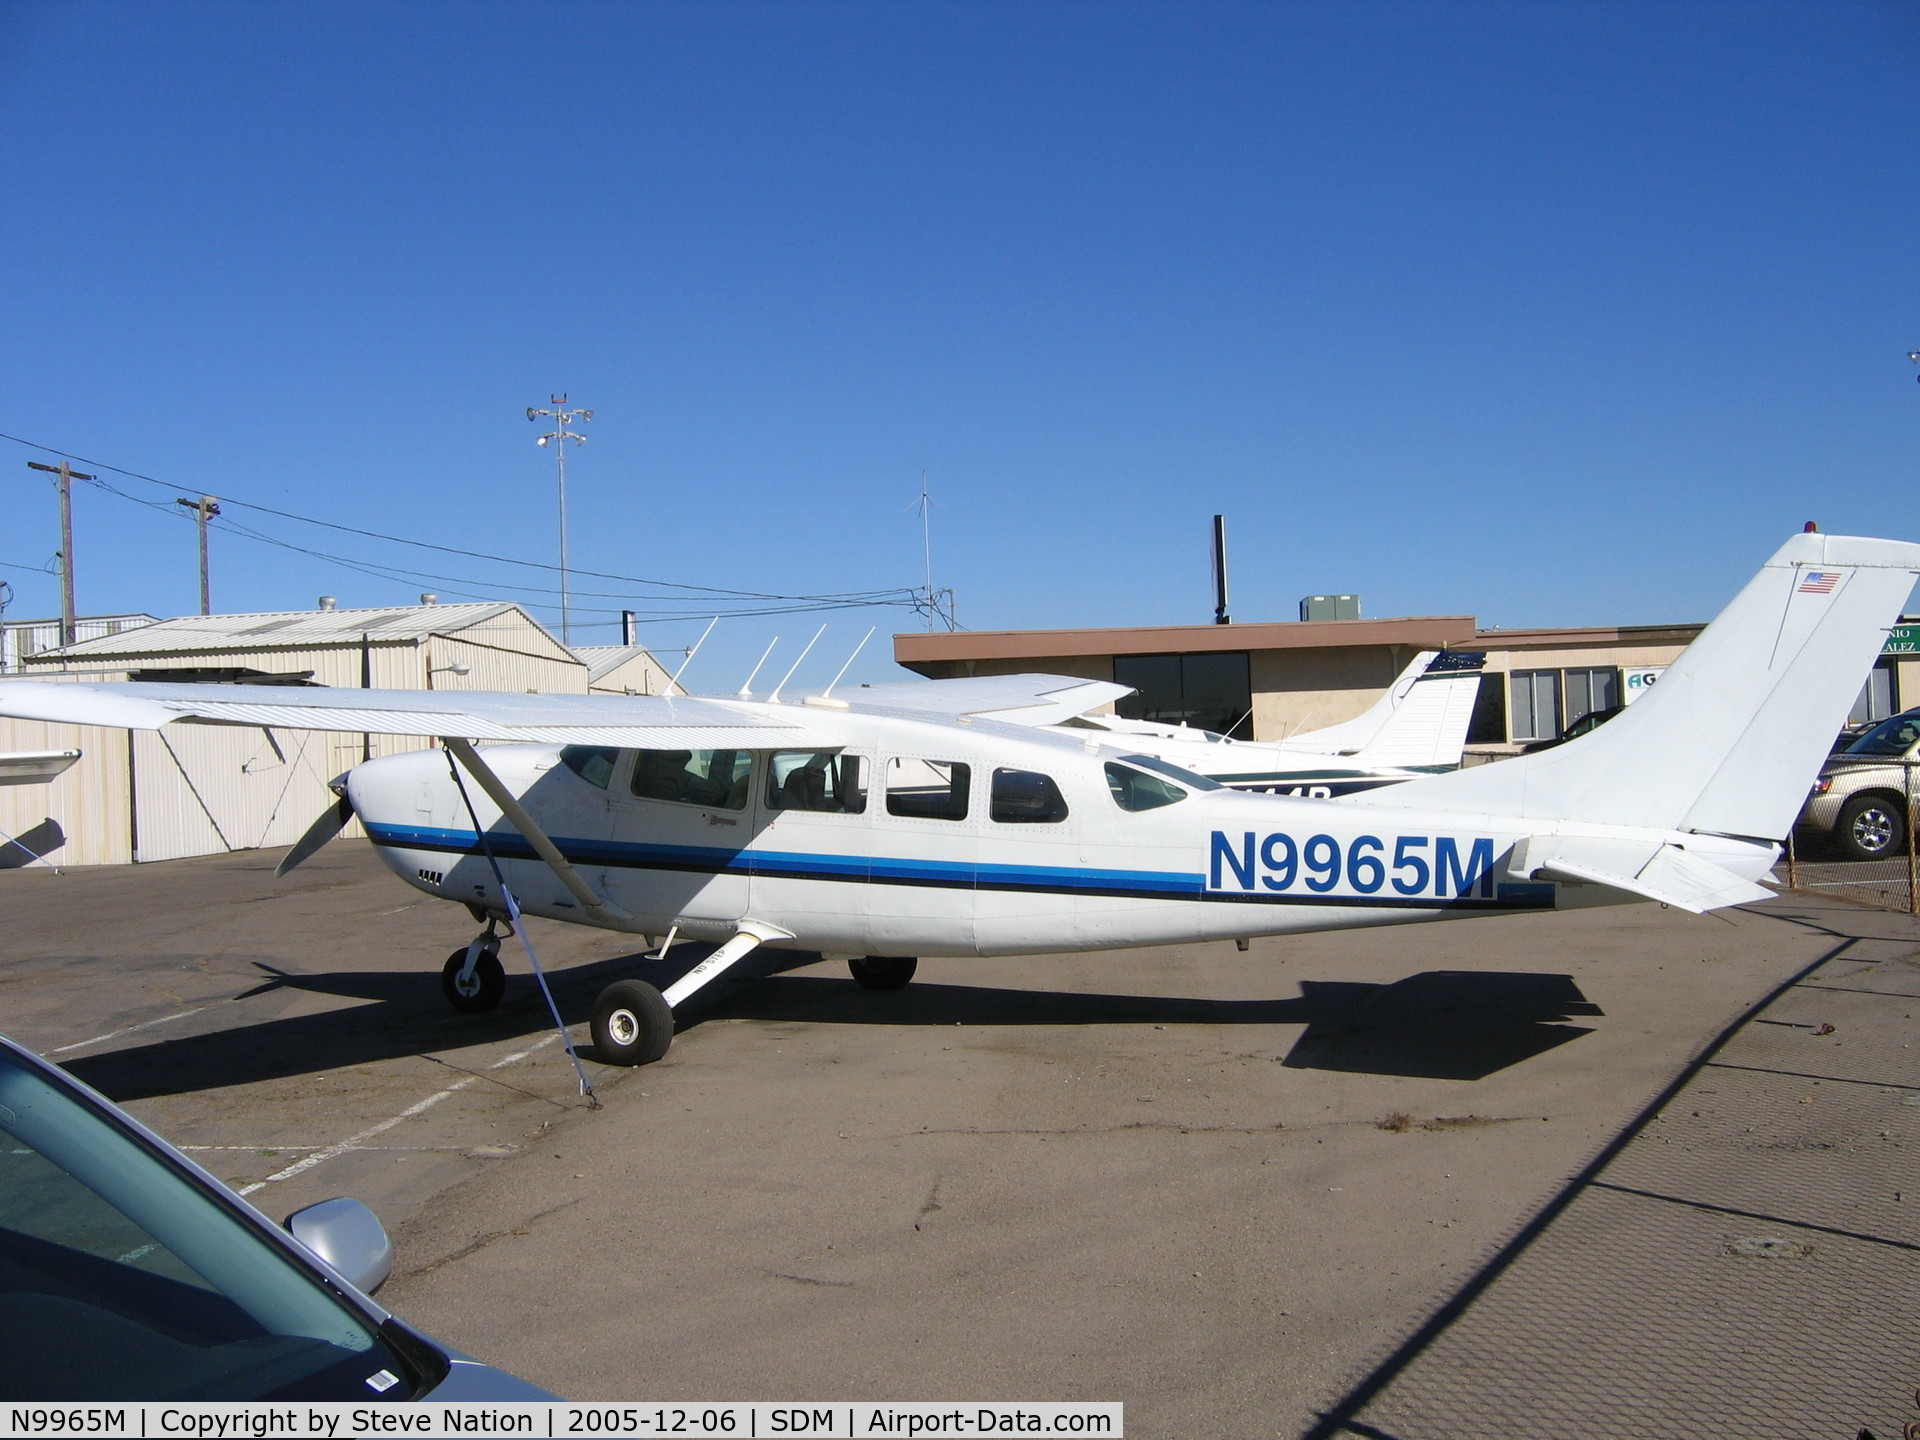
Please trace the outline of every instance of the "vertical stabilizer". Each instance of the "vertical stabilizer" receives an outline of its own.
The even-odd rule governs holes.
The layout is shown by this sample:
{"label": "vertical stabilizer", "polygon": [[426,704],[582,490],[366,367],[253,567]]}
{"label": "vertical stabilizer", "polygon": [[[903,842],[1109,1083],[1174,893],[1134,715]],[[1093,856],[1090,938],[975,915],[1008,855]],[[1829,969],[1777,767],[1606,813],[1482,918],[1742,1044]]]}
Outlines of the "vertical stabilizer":
{"label": "vertical stabilizer", "polygon": [[1353,802],[1691,831],[1777,841],[1784,839],[1832,742],[1920,573],[1920,544],[1806,533],[1789,540],[1640,700],[1605,726],[1555,749],[1353,797]]}

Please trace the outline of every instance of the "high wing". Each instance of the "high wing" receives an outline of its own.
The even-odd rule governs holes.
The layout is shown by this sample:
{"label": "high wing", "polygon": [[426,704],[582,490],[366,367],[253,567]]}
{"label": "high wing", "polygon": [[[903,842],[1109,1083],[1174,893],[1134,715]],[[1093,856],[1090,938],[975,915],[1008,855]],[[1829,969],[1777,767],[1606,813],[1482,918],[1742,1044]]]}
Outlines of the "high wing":
{"label": "high wing", "polygon": [[186,684],[59,682],[0,680],[0,716],[153,731],[176,722],[463,738],[471,740],[593,744],[660,749],[703,749],[801,747],[838,750],[842,742],[783,715],[765,713],[771,707],[683,697],[547,695],[497,692],[405,691],[340,688]]}
{"label": "high wing", "polygon": [[1022,725],[1043,726],[1071,719],[1134,692],[1131,686],[1045,674],[1014,674],[862,685],[847,693],[853,704],[880,706],[891,710],[947,717],[966,715],[991,718]]}

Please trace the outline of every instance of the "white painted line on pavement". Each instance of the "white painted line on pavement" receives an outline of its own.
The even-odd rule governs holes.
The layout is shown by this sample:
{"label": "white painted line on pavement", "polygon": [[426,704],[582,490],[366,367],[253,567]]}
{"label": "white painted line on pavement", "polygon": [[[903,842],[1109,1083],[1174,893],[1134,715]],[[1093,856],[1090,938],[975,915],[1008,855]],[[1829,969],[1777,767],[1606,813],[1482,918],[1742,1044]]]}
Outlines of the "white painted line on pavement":
{"label": "white painted line on pavement", "polygon": [[[260,1181],[241,1187],[237,1193],[242,1196],[250,1195],[270,1184],[286,1180],[339,1156],[364,1147],[364,1142],[390,1130],[407,1120],[416,1117],[484,1077],[480,1074],[470,1075],[419,1101],[400,1112],[344,1140],[323,1148]],[[549,1037],[489,1065],[487,1070],[497,1070],[521,1061],[557,1039],[557,1034]]]}
{"label": "white painted line on pavement", "polygon": [[201,1006],[191,1009],[106,1033],[89,1039],[56,1048],[46,1053],[57,1055],[191,1016],[213,1006]]}

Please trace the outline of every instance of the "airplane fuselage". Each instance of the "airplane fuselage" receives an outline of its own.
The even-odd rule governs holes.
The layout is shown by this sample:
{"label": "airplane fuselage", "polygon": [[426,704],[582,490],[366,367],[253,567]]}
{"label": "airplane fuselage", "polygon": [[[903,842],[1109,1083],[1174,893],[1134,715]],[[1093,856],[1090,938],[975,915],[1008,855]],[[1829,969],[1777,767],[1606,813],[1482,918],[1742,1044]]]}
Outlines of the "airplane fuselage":
{"label": "airplane fuselage", "polygon": [[[1602,885],[1558,883],[1515,872],[1517,842],[1542,833],[1539,824],[1208,788],[1209,783],[1090,736],[1086,741],[989,721],[947,721],[824,708],[805,711],[807,725],[842,740],[841,751],[670,751],[528,745],[487,747],[487,761],[593,890],[627,913],[619,922],[583,906],[468,778],[462,785],[444,750],[417,751],[360,764],[347,777],[350,799],[387,865],[419,890],[488,913],[505,913],[501,876],[526,914],[653,935],[722,940],[748,918],[791,932],[791,945],[828,954],[950,956],[1062,952],[1223,939],[1621,903],[1633,898]],[[1771,845],[1685,834],[1678,842],[1749,879],[1766,875],[1776,855]],[[1553,833],[1672,842],[1673,834],[1567,823]]]}

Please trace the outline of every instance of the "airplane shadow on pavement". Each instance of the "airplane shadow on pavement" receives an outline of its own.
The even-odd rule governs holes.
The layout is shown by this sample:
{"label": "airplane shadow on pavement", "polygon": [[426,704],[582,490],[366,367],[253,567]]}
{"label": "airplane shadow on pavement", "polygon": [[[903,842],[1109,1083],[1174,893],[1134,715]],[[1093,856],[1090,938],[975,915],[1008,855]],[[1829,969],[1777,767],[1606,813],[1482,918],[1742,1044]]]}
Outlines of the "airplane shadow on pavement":
{"label": "airplane shadow on pavement", "polygon": [[1298,999],[1222,1000],[954,986],[916,982],[901,992],[868,993],[828,976],[782,976],[736,988],[682,1021],[682,1030],[709,1018],[913,1025],[1306,1025],[1282,1063],[1290,1067],[1441,1079],[1477,1080],[1592,1032],[1592,1027],[1563,1023],[1573,1018],[1602,1016],[1568,975],[1523,972],[1429,971],[1388,984],[1302,980]]}
{"label": "airplane shadow on pavement", "polygon": [[[766,974],[814,963],[814,957],[770,952],[761,973],[726,982],[690,1003],[679,1019],[682,1032],[711,1019],[914,1026],[1180,1025],[1305,1026],[1283,1061],[1287,1067],[1474,1081],[1592,1032],[1568,1020],[1602,1015],[1567,974],[1431,970],[1388,984],[1304,980],[1296,999],[1222,1000],[916,983],[898,992],[868,992],[843,975]],[[551,1027],[547,1012],[529,976],[513,975],[506,1001],[485,1015],[460,1015],[445,1005],[433,972],[342,971],[299,976],[262,965],[263,981],[248,996],[298,992],[360,1000],[364,1004],[272,1018],[75,1058],[64,1067],[118,1102],[223,1088],[405,1057],[536,1037]],[[625,955],[549,973],[556,1001],[570,1026],[586,1021],[598,992],[615,979],[638,975],[664,987],[708,952],[708,946],[682,946],[662,963]]]}

